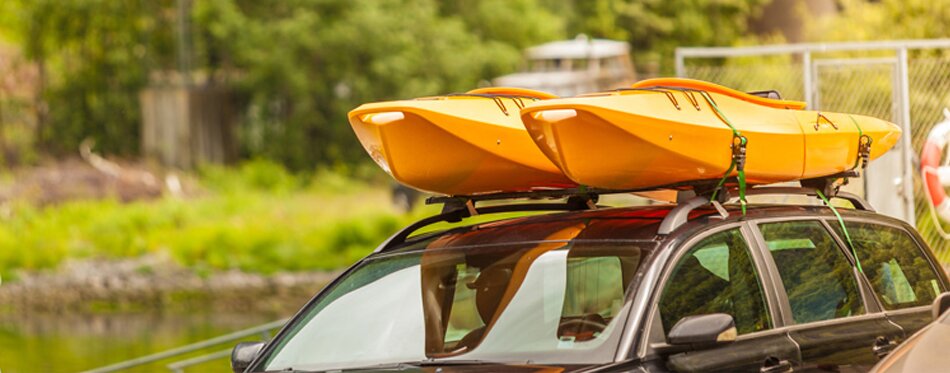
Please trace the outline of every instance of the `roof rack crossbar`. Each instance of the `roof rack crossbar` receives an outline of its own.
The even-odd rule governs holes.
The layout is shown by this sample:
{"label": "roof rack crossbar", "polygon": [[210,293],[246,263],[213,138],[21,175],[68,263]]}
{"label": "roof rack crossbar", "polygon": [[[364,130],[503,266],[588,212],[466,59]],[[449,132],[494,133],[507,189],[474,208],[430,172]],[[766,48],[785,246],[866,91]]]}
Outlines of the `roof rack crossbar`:
{"label": "roof rack crossbar", "polygon": [[[661,223],[657,233],[660,235],[668,235],[687,222],[689,213],[698,208],[710,204],[710,197],[707,195],[699,195],[679,204],[679,205],[671,210]],[[818,189],[811,187],[757,187],[746,190],[746,195],[801,195],[818,197]],[[873,212],[875,210],[864,199],[851,193],[841,191],[828,195],[829,198],[839,198],[848,201],[853,205],[855,209],[860,210]],[[723,201],[729,199],[725,189],[719,196],[725,196]]]}
{"label": "roof rack crossbar", "polygon": [[398,245],[405,243],[409,238],[411,234],[427,226],[442,222],[458,222],[467,217],[472,216],[471,209],[478,215],[514,212],[551,211],[574,211],[587,209],[587,205],[580,205],[576,203],[567,202],[565,203],[527,203],[492,206],[453,209],[420,220],[404,228],[393,235],[374,250],[373,254],[387,251]]}
{"label": "roof rack crossbar", "polygon": [[[600,195],[627,193],[661,189],[679,189],[678,207],[672,209],[661,223],[658,234],[663,235],[669,234],[687,222],[689,213],[697,208],[710,204],[710,196],[717,187],[717,180],[700,180],[642,189],[618,190],[580,187],[559,189],[546,189],[516,192],[505,192],[470,195],[448,196],[434,196],[426,199],[426,204],[443,204],[442,213],[418,221],[396,233],[376,249],[373,253],[384,252],[399,244],[405,243],[411,234],[426,226],[441,222],[459,222],[474,215],[513,212],[542,211],[575,211],[598,208],[596,204]],[[746,191],[746,195],[795,195],[818,196],[817,189],[830,198],[839,198],[849,201],[856,209],[874,212],[873,208],[859,196],[850,193],[838,191],[835,181],[857,176],[857,171],[849,170],[841,173],[819,178],[800,180],[802,187],[775,187],[763,186],[750,188]],[[476,203],[482,201],[512,200],[514,199],[566,199],[566,203],[530,203],[476,207]],[[717,199],[718,203],[726,203],[730,198],[729,191],[735,187],[722,187]],[[692,189],[680,189],[682,187],[692,187]]]}
{"label": "roof rack crossbar", "polygon": [[567,188],[563,189],[547,189],[517,192],[506,192],[482,194],[453,196],[435,196],[429,197],[425,200],[426,204],[449,204],[470,201],[474,202],[498,200],[525,199],[558,199],[576,196],[588,196],[596,202],[598,196],[602,194],[609,194],[628,193],[640,190],[612,190],[592,188]]}

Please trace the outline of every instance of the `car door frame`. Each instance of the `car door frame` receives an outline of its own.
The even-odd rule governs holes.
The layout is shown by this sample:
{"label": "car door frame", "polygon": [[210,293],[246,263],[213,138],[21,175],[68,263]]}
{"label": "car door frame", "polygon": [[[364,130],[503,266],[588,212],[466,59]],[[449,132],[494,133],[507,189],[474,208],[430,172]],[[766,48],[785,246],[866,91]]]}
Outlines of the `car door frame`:
{"label": "car door frame", "polygon": [[[835,232],[832,228],[827,217],[812,215],[800,215],[796,216],[757,218],[748,222],[755,238],[755,245],[765,259],[770,274],[773,278],[774,289],[780,302],[779,306],[786,322],[782,329],[794,340],[792,333],[799,331],[858,323],[878,319],[886,330],[882,330],[882,336],[898,343],[904,339],[904,329],[887,317],[882,306],[879,302],[869,281],[864,274],[858,271],[855,264],[855,260],[847,245]],[[811,221],[819,223],[834,242],[839,252],[843,254],[848,263],[852,267],[851,274],[857,285],[865,310],[864,314],[798,324],[794,320],[784,283],[776,265],[769,251],[768,246],[758,226],[764,224],[790,222],[795,221]],[[805,358],[805,352],[800,348],[802,367],[807,369],[810,364]],[[869,350],[873,347],[874,341],[866,346]]]}
{"label": "car door frame", "polygon": [[[789,337],[784,329],[785,321],[781,306],[782,301],[776,296],[774,280],[770,268],[766,266],[765,259],[755,240],[753,228],[748,221],[731,221],[715,225],[711,228],[701,230],[674,244],[671,253],[663,263],[657,263],[662,267],[651,295],[647,315],[643,319],[643,326],[637,354],[644,361],[659,359],[666,363],[669,357],[660,357],[656,350],[666,345],[666,339],[659,313],[659,300],[676,265],[695,244],[710,236],[732,229],[738,229],[744,240],[759,282],[771,322],[771,327],[765,330],[738,335],[735,343],[740,343],[783,335],[794,349],[790,356],[780,356],[776,358],[790,361],[793,368],[801,365],[801,354],[793,339]],[[730,344],[709,350],[714,351],[728,349]]]}

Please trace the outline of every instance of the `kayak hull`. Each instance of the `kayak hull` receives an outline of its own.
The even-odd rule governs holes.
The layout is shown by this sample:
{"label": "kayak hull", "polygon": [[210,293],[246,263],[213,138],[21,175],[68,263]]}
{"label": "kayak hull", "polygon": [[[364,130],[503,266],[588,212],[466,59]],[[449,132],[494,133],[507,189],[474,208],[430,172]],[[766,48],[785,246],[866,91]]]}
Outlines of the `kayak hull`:
{"label": "kayak hull", "polygon": [[720,90],[706,90],[709,100],[699,93],[674,90],[634,90],[572,98],[548,100],[531,104],[522,110],[522,121],[542,151],[572,180],[580,184],[606,189],[639,189],[697,181],[720,179],[731,166],[733,131],[716,112],[715,107],[748,140],[747,149],[746,176],[749,183],[766,184],[833,175],[853,168],[858,157],[859,131],[873,140],[869,158],[876,159],[896,144],[901,133],[899,127],[885,121],[865,116],[798,110],[795,101],[784,107],[778,99],[768,105],[734,94],[723,86]]}
{"label": "kayak hull", "polygon": [[[366,104],[350,112],[349,121],[361,143],[376,163],[401,183],[421,190],[448,195],[463,195],[503,191],[523,191],[546,188],[562,188],[576,186],[534,145],[519,118],[519,109],[532,98],[479,96],[495,93],[478,91],[472,96],[445,97]],[[505,94],[525,94],[520,91],[505,91]]]}

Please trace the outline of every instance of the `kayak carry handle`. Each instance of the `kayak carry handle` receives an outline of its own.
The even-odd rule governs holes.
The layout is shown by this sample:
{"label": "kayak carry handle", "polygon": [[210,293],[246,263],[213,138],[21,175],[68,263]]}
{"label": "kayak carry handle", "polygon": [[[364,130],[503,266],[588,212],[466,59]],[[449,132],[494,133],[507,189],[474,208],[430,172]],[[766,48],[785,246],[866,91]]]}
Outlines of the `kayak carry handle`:
{"label": "kayak carry handle", "polygon": [[820,112],[817,112],[817,116],[815,124],[815,127],[814,127],[816,131],[820,128],[820,124],[822,118],[836,130],[838,130],[839,129],[837,125],[832,121]]}

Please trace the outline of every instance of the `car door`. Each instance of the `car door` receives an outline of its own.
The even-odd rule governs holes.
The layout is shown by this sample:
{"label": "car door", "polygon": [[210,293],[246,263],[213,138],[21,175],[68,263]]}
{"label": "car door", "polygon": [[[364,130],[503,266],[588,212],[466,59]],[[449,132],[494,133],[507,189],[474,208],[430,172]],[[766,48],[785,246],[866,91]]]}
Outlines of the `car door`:
{"label": "car door", "polygon": [[652,322],[654,331],[660,330],[659,340],[665,341],[665,336],[676,322],[686,316],[714,313],[726,313],[734,317],[739,335],[736,341],[720,347],[670,355],[666,361],[666,368],[677,372],[733,372],[788,371],[798,365],[798,348],[784,332],[775,328],[775,314],[770,304],[774,303],[767,290],[772,285],[759,276],[761,259],[751,251],[749,230],[738,225],[732,225],[706,232],[688,241],[664,277],[654,309]]}
{"label": "car door", "polygon": [[757,241],[767,254],[768,265],[772,267],[783,308],[783,318],[787,323],[788,335],[799,345],[804,371],[817,371],[864,372],[878,361],[875,351],[888,348],[892,342],[903,338],[903,332],[898,326],[890,322],[880,310],[859,278],[851,256],[842,248],[823,221],[806,219],[756,222]]}
{"label": "car door", "polygon": [[[909,336],[934,320],[931,311],[931,304],[938,295],[947,290],[947,282],[928,251],[906,228],[901,225],[867,219],[849,219],[845,223],[865,275],[869,281],[878,302],[882,305],[888,318],[904,329],[905,335]],[[845,236],[835,220],[830,223],[840,238]]]}

